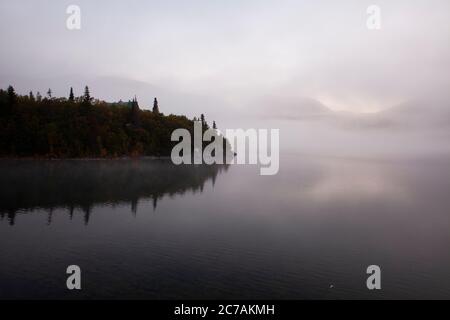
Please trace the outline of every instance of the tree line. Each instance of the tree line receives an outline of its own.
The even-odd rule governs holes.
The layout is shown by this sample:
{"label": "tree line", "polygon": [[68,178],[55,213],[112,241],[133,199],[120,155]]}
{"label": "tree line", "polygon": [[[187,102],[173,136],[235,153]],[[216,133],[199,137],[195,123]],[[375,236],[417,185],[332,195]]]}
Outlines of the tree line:
{"label": "tree line", "polygon": [[[175,129],[182,128],[189,130],[193,134],[194,121],[198,118],[190,119],[185,116],[173,115],[165,115],[159,111],[158,101],[155,97],[152,110],[141,110],[136,97],[127,102],[121,102],[109,103],[92,97],[89,89],[86,85],[83,95],[76,97],[71,87],[68,97],[54,97],[50,88],[44,98],[39,92],[26,95],[18,95],[11,85],[6,90],[0,89],[0,157],[72,158],[140,156],[169,156],[173,147],[177,142],[171,142],[171,134]],[[205,131],[209,126],[203,114],[199,117]],[[215,121],[212,128],[217,129]]]}

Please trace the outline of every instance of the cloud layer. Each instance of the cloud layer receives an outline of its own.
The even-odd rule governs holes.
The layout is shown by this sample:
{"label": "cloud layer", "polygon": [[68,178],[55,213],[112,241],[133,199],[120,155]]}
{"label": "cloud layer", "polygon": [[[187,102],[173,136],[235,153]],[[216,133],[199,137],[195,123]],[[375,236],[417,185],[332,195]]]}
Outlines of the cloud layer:
{"label": "cloud layer", "polygon": [[66,30],[66,9],[71,1],[31,0],[0,2],[0,33],[3,43],[0,49],[0,87],[13,83],[22,94],[30,90],[45,92],[50,86],[56,95],[67,95],[69,85],[81,91],[84,84],[88,84],[95,96],[107,100],[128,99],[137,93],[142,105],[150,105],[154,96],[158,96],[165,113],[182,113],[193,116],[201,112],[225,127],[275,125],[279,119],[297,120],[331,130],[360,131],[383,130],[388,133],[399,129],[432,132],[448,129],[450,75],[450,34],[449,21],[450,3],[446,0],[378,0],[377,4],[381,10],[381,31],[368,30],[366,9],[373,2],[356,0],[332,1],[270,1],[266,0],[228,1],[78,1],[82,14],[82,29],[77,31]]}

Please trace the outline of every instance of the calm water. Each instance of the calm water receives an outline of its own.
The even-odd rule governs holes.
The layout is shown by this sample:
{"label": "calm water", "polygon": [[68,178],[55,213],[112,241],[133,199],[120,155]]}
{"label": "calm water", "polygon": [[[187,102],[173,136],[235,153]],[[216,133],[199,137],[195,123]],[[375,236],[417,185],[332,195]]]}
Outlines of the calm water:
{"label": "calm water", "polygon": [[[450,298],[450,160],[374,161],[288,156],[281,159],[280,172],[275,176],[259,176],[256,166],[207,167],[203,166],[174,166],[164,160],[72,161],[0,161],[0,298],[137,298],[141,299],[248,298],[292,299],[391,298]],[[366,267],[373,263],[382,268],[382,290],[375,292],[366,290]],[[78,264],[82,270],[82,291],[68,291],[65,286],[67,265]]]}

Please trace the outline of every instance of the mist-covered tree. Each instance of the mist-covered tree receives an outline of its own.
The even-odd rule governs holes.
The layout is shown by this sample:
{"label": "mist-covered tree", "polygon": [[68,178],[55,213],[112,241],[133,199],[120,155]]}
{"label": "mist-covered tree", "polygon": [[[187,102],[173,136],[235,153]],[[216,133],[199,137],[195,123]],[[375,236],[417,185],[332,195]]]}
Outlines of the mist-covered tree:
{"label": "mist-covered tree", "polygon": [[14,105],[17,101],[17,95],[14,88],[10,85],[11,86],[8,86],[7,90],[8,104],[10,105]]}
{"label": "mist-covered tree", "polygon": [[91,103],[91,99],[92,101],[90,94],[90,92],[88,86],[85,86],[85,88],[82,100],[83,104],[88,105],[92,104]]}
{"label": "mist-covered tree", "polygon": [[158,103],[158,101],[156,97],[154,99],[153,108],[152,110],[154,114],[160,114]]}
{"label": "mist-covered tree", "polygon": [[217,126],[215,121],[213,121],[213,129],[216,130],[217,130]]}
{"label": "mist-covered tree", "polygon": [[42,96],[39,91],[38,91],[36,95],[36,100],[37,102],[41,102],[42,100]]}
{"label": "mist-covered tree", "polygon": [[200,118],[202,125],[203,130],[207,130],[209,127],[205,118],[204,114],[201,114]]}
{"label": "mist-covered tree", "polygon": [[52,97],[52,90],[49,88],[47,92],[47,96],[50,100]]}
{"label": "mist-covered tree", "polygon": [[31,101],[35,101],[35,98],[32,91],[30,91],[29,94],[29,98]]}
{"label": "mist-covered tree", "polygon": [[136,127],[140,125],[140,110],[138,102],[136,96],[135,96],[131,103],[131,107],[130,118],[132,124]]}
{"label": "mist-covered tree", "polygon": [[74,88],[70,87],[69,100],[70,102],[74,102],[74,96],[73,89]]}

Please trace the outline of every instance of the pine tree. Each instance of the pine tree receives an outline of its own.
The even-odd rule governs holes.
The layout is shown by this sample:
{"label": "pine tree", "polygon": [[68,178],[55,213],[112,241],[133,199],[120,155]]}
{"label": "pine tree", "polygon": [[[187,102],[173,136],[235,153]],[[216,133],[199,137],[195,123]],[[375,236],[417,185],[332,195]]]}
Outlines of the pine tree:
{"label": "pine tree", "polygon": [[140,124],[140,109],[137,100],[136,96],[135,96],[131,104],[131,121],[134,126],[139,126]]}
{"label": "pine tree", "polygon": [[41,102],[42,101],[42,97],[39,91],[38,91],[36,95],[36,100],[37,102]]}
{"label": "pine tree", "polygon": [[216,130],[217,130],[217,127],[215,121],[213,121],[213,129]]}
{"label": "pine tree", "polygon": [[158,103],[156,96],[154,99],[153,109],[153,113],[156,114],[160,114]]}
{"label": "pine tree", "polygon": [[74,102],[74,96],[73,89],[71,86],[70,90],[69,99],[70,102]]}
{"label": "pine tree", "polygon": [[35,101],[35,99],[32,91],[30,91],[29,94],[29,98],[31,101]]}
{"label": "pine tree", "polygon": [[49,88],[47,92],[47,95],[50,100],[52,97],[52,92],[50,88]]}
{"label": "pine tree", "polygon": [[10,85],[7,90],[8,103],[11,105],[15,104],[17,101],[17,94],[15,92],[14,88]]}
{"label": "pine tree", "polygon": [[83,103],[89,105],[90,105],[92,99],[91,98],[88,86],[85,86],[85,89],[83,97]]}
{"label": "pine tree", "polygon": [[201,114],[200,118],[202,125],[202,126],[206,126],[206,122],[204,114]]}

